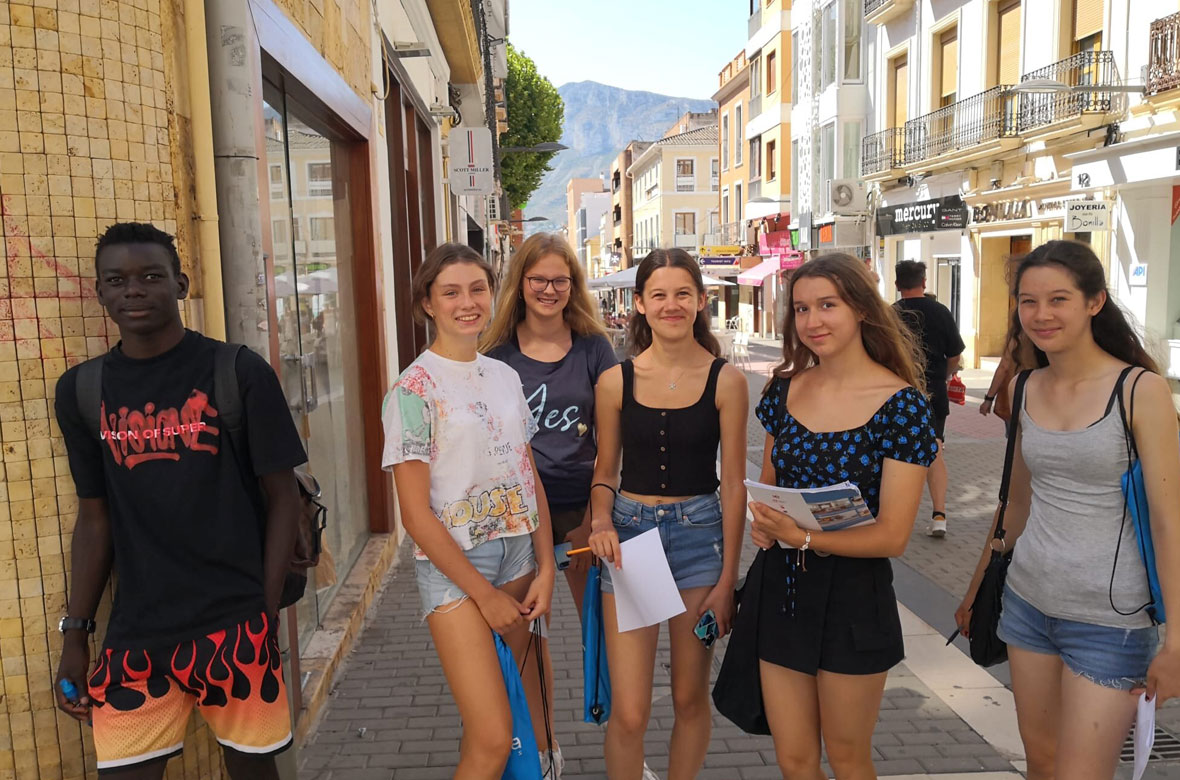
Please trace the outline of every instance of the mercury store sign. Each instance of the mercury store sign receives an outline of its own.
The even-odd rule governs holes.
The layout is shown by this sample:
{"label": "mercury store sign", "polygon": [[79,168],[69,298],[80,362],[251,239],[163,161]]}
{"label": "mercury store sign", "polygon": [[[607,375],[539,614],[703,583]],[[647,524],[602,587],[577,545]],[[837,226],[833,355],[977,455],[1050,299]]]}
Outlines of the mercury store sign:
{"label": "mercury store sign", "polygon": [[960,197],[956,195],[879,209],[877,216],[877,233],[882,236],[943,230],[960,230],[966,227],[967,217],[967,208]]}
{"label": "mercury store sign", "polygon": [[449,136],[449,177],[448,181],[451,192],[456,195],[488,195],[494,192],[494,172],[490,129],[483,127],[463,127],[452,130]]}

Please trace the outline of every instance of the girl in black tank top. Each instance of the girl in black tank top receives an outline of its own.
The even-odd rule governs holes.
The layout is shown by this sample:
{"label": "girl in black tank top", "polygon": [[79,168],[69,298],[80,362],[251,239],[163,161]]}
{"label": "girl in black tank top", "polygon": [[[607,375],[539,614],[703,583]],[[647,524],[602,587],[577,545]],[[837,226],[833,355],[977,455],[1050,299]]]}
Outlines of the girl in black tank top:
{"label": "girl in black tank top", "polygon": [[[717,340],[709,333],[703,284],[698,264],[682,250],[656,250],[643,259],[637,270],[635,305],[629,336],[632,359],[603,373],[597,386],[595,402],[598,454],[591,493],[591,549],[603,562],[603,607],[613,696],[605,743],[607,774],[613,778],[637,778],[645,774],[643,739],[650,713],[658,624],[619,633],[610,571],[626,565],[619,543],[649,531],[657,532],[686,609],[668,621],[672,660],[672,683],[676,725],[669,751],[669,777],[696,777],[703,764],[712,727],[708,687],[711,652],[692,631],[703,616],[715,621],[721,636],[729,631],[745,515],[744,469],[748,390],[744,375],[720,358]],[[721,475],[716,468],[720,447]]]}

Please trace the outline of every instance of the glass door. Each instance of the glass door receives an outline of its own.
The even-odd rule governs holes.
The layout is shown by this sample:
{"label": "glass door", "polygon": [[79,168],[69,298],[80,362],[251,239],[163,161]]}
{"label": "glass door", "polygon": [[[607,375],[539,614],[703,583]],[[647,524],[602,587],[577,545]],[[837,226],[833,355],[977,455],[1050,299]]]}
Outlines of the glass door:
{"label": "glass door", "polygon": [[308,467],[323,489],[321,501],[328,509],[325,543],[335,566],[333,577],[326,562],[309,572],[309,586],[297,609],[301,647],[306,642],[367,539],[369,518],[365,487],[359,388],[359,367],[352,287],[352,235],[347,180],[347,143],[330,135],[312,114],[270,82],[265,83],[263,108],[274,254],[273,273],[282,385],[309,456]]}

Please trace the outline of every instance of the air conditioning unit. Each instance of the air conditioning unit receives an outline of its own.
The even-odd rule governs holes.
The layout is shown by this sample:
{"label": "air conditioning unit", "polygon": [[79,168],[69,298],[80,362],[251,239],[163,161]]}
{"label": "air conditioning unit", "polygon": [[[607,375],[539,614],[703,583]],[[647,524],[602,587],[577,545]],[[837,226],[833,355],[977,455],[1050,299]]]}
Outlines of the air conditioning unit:
{"label": "air conditioning unit", "polygon": [[863,183],[856,179],[830,179],[828,183],[828,210],[835,214],[856,214],[865,212],[867,208],[867,197]]}

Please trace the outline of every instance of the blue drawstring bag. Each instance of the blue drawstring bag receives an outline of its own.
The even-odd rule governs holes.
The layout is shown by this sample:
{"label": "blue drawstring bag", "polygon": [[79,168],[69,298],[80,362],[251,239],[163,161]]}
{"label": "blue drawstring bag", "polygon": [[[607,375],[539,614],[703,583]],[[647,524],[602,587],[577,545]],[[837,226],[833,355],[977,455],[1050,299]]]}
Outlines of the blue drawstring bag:
{"label": "blue drawstring bag", "polygon": [[[1141,371],[1132,383],[1129,416],[1124,408],[1123,381],[1133,368],[1124,369],[1118,380],[1118,404],[1125,432],[1127,455],[1129,466],[1121,478],[1121,485],[1125,500],[1126,513],[1130,515],[1141,559],[1145,567],[1150,601],[1139,609],[1145,608],[1154,625],[1166,623],[1165,607],[1157,569],[1146,490],[1141,463],[1133,432],[1134,392],[1138,382],[1146,371]],[[1112,568],[1111,581],[1111,604],[1119,614],[1135,614],[1122,612],[1113,602],[1114,572]],[[1118,551],[1116,546],[1116,567]]]}
{"label": "blue drawstring bag", "polygon": [[513,654],[497,633],[493,635],[508,697],[512,719],[512,749],[500,780],[542,780],[540,760],[527,699],[519,672]]}
{"label": "blue drawstring bag", "polygon": [[602,725],[609,718],[611,697],[610,679],[605,645],[601,587],[601,561],[590,567],[583,599],[582,621],[584,722]]}

